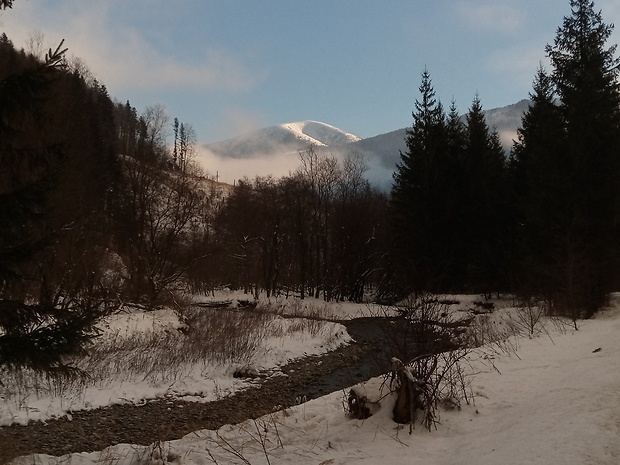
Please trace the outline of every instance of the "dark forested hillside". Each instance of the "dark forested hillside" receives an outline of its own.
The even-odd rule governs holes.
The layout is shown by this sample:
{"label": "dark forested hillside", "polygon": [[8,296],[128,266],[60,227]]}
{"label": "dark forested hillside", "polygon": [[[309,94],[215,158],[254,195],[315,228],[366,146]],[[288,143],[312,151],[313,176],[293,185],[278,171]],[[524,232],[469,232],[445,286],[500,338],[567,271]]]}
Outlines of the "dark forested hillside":
{"label": "dark forested hillside", "polygon": [[109,137],[112,127],[111,101],[102,87],[85,85],[80,76],[65,69],[63,44],[54,51],[50,50],[43,60],[16,51],[5,34],[0,39],[0,178],[0,261],[0,363],[12,366],[30,366],[37,369],[64,370],[62,356],[78,351],[91,335],[90,328],[105,309],[106,292],[98,282],[101,276],[100,257],[105,251],[109,218],[106,212],[119,172]]}
{"label": "dark forested hillside", "polygon": [[131,106],[114,103],[103,85],[92,79],[83,66],[75,66],[66,60],[62,45],[40,58],[17,50],[5,34],[0,39],[0,274],[0,364],[63,370],[63,356],[80,350],[91,334],[92,325],[104,314],[114,310],[121,300],[131,299],[156,304],[180,278],[197,254],[180,253],[190,222],[198,217],[205,195],[199,190],[203,179],[191,171],[190,154],[193,142],[191,126],[181,124],[177,150],[170,154],[165,141],[168,118],[160,106],[151,107],[139,116]]}

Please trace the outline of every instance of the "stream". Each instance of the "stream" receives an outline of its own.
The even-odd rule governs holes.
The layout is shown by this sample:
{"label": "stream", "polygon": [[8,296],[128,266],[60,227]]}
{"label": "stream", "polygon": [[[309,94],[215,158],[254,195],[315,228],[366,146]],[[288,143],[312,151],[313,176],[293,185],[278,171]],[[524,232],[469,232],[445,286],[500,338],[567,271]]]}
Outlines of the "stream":
{"label": "stream", "polygon": [[308,401],[336,391],[343,390],[353,385],[381,375],[389,370],[392,350],[386,335],[390,325],[397,324],[394,319],[371,317],[341,321],[355,342],[352,344],[357,344],[368,349],[357,356],[353,356],[344,366],[336,367],[328,373],[320,375],[299,394],[306,397]]}
{"label": "stream", "polygon": [[40,453],[58,456],[75,452],[88,452],[102,450],[111,445],[122,443],[149,445],[157,441],[173,440],[200,429],[216,429],[226,424],[234,424],[271,413],[276,408],[281,409],[299,402],[314,399],[335,391],[344,391],[352,385],[388,371],[392,354],[386,336],[388,326],[393,330],[399,326],[397,321],[384,318],[359,318],[348,321],[341,321],[355,341],[326,354],[309,356],[291,362],[282,368],[283,376],[274,376],[258,379],[251,387],[216,401],[204,403],[162,398],[154,399],[141,406],[130,404],[118,404],[98,409],[74,412],[71,416],[40,422],[32,422],[25,426],[16,425],[0,427],[0,450],[4,455],[0,458],[7,461],[17,456]]}

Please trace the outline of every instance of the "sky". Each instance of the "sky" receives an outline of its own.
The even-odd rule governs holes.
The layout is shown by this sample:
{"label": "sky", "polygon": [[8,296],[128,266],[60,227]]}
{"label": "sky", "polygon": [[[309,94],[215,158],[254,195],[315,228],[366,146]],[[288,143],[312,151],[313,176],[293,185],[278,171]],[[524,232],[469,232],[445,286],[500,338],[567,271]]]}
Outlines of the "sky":
{"label": "sky", "polygon": [[[116,100],[130,103],[140,112],[150,105],[163,104],[171,116],[193,126],[199,143],[211,143],[266,126],[301,120],[319,120],[364,138],[410,126],[421,73],[428,68],[438,96],[447,107],[453,98],[463,114],[477,93],[486,109],[509,105],[527,97],[538,64],[545,59],[544,46],[553,42],[556,29],[570,12],[569,0],[318,0],[308,1],[286,0],[103,0],[15,0],[13,9],[0,13],[0,31],[5,32],[17,47],[27,47],[28,39],[42,33],[46,47],[54,47],[63,38],[71,56],[79,57]],[[599,0],[595,2],[607,23],[620,23],[620,1]],[[620,32],[615,30],[610,43],[620,42]]]}

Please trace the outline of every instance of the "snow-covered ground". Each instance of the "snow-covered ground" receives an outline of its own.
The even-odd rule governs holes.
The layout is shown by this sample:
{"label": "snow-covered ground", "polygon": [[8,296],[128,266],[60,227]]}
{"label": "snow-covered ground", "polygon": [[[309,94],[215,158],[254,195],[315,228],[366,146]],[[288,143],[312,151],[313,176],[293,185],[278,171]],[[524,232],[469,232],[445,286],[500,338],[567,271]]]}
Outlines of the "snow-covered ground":
{"label": "snow-covered ground", "polygon": [[370,398],[380,399],[381,409],[367,420],[353,420],[344,415],[345,393],[339,392],[242,424],[225,426],[216,431],[197,431],[179,440],[155,444],[148,447],[120,444],[100,452],[76,454],[59,458],[40,455],[15,460],[15,464],[70,464],[74,465],[109,464],[125,465],[137,463],[152,464],[202,465],[212,463],[278,464],[317,465],[408,463],[439,464],[620,464],[620,306],[616,303],[614,307],[601,313],[591,320],[578,322],[579,330],[547,324],[547,330],[532,338],[524,336],[512,341],[517,350],[512,354],[499,352],[491,362],[487,356],[494,351],[478,352],[471,357],[472,391],[475,401],[458,411],[442,411],[437,430],[430,432],[418,426],[410,436],[407,428],[400,428],[390,419],[394,398],[385,391],[381,392],[382,379],[369,380],[363,387]]}
{"label": "snow-covered ground", "polygon": [[[213,401],[247,387],[253,380],[232,377],[237,368],[250,368],[254,371],[271,372],[290,361],[304,356],[325,353],[349,342],[351,338],[343,325],[327,321],[310,321],[300,318],[284,318],[278,315],[269,315],[264,323],[257,329],[260,333],[251,352],[238,361],[214,362],[202,359],[199,363],[180,363],[156,375],[137,370],[129,370],[127,356],[113,354],[101,363],[94,362],[97,372],[110,373],[110,377],[94,381],[75,380],[71,382],[54,380],[32,374],[13,375],[5,372],[0,390],[0,425],[25,424],[33,420],[45,420],[64,416],[74,411],[99,408],[112,404],[132,403],[139,405],[149,399],[164,397],[206,402]],[[144,345],[149,346],[152,340],[161,339],[161,344],[176,341],[185,325],[174,312],[168,309],[147,312],[135,311],[110,316],[99,324],[103,333],[101,342],[110,345],[122,345],[130,338],[144,338]],[[136,365],[155,366],[157,361],[149,360],[148,348],[144,353],[144,360],[135,361]],[[143,349],[137,344],[129,346],[132,353]]]}
{"label": "snow-covered ground", "polygon": [[[386,313],[391,313],[391,309],[372,303],[336,302],[326,302],[322,299],[307,297],[302,300],[296,297],[281,295],[268,298],[262,294],[257,301],[259,307],[282,315],[306,317],[314,317],[337,320],[346,320],[363,317],[386,316]],[[239,291],[233,291],[222,289],[209,296],[196,296],[193,300],[197,303],[204,303],[231,302],[233,307],[239,302],[254,301],[254,297]]]}

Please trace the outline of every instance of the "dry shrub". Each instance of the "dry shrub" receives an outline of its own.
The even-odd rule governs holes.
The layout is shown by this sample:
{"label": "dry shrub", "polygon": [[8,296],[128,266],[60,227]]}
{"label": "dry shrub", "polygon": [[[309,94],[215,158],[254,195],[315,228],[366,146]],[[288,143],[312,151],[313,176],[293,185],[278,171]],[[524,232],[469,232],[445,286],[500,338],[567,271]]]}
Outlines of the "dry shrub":
{"label": "dry shrub", "polygon": [[15,370],[1,372],[3,384],[0,388],[0,394],[9,399],[20,409],[27,405],[30,398],[57,397],[68,407],[78,404],[88,386],[104,387],[116,382],[144,381],[154,384],[163,382],[171,384],[187,375],[195,366],[216,364],[222,366],[249,363],[262,346],[262,342],[271,328],[275,316],[253,312],[230,311],[214,309],[196,309],[185,312],[186,327],[182,330],[172,329],[143,332],[116,332],[100,338],[92,346],[86,356],[72,360],[72,364],[81,370],[81,376],[51,377],[28,370]]}
{"label": "dry shrub", "polygon": [[436,429],[439,418],[439,407],[451,409],[460,409],[463,401],[469,405],[472,399],[470,385],[471,381],[467,375],[465,368],[468,364],[469,349],[458,349],[435,354],[428,354],[417,357],[406,364],[395,357],[392,361],[392,379],[391,386],[398,394],[394,410],[394,420],[399,423],[410,424],[410,434],[416,422],[416,414],[418,410],[422,410],[421,424],[428,430]]}
{"label": "dry shrub", "polygon": [[188,311],[185,315],[186,328],[182,330],[173,329],[155,332],[141,333],[133,333],[128,338],[117,334],[115,337],[103,339],[86,358],[80,361],[84,370],[102,380],[119,379],[115,374],[120,372],[125,379],[139,379],[155,382],[168,382],[177,380],[194,365],[211,363],[223,365],[230,364],[249,363],[260,346],[272,316],[250,312],[240,312],[206,308]]}
{"label": "dry shrub", "polygon": [[[460,328],[460,323],[452,320],[450,316],[450,306],[433,294],[424,294],[419,296],[411,296],[395,306],[383,309],[384,314],[391,323],[383,328],[386,340],[391,351],[391,355],[401,360],[411,360],[423,354],[434,354],[457,348],[459,343],[455,336]],[[399,316],[394,318],[389,317],[395,307]]]}
{"label": "dry shrub", "polygon": [[396,356],[392,360],[392,390],[398,392],[394,415],[395,421],[409,424],[413,429],[418,409],[422,411],[421,423],[429,430],[436,428],[439,418],[440,407],[459,410],[464,402],[469,405],[473,399],[470,388],[472,372],[470,361],[472,353],[476,350],[476,358],[487,360],[492,364],[497,354],[512,354],[516,352],[516,341],[513,337],[520,333],[514,322],[495,319],[492,315],[483,314],[461,320],[453,320],[451,316],[450,303],[433,295],[427,294],[407,299],[398,307],[401,317],[394,326],[394,330],[387,335]]}

